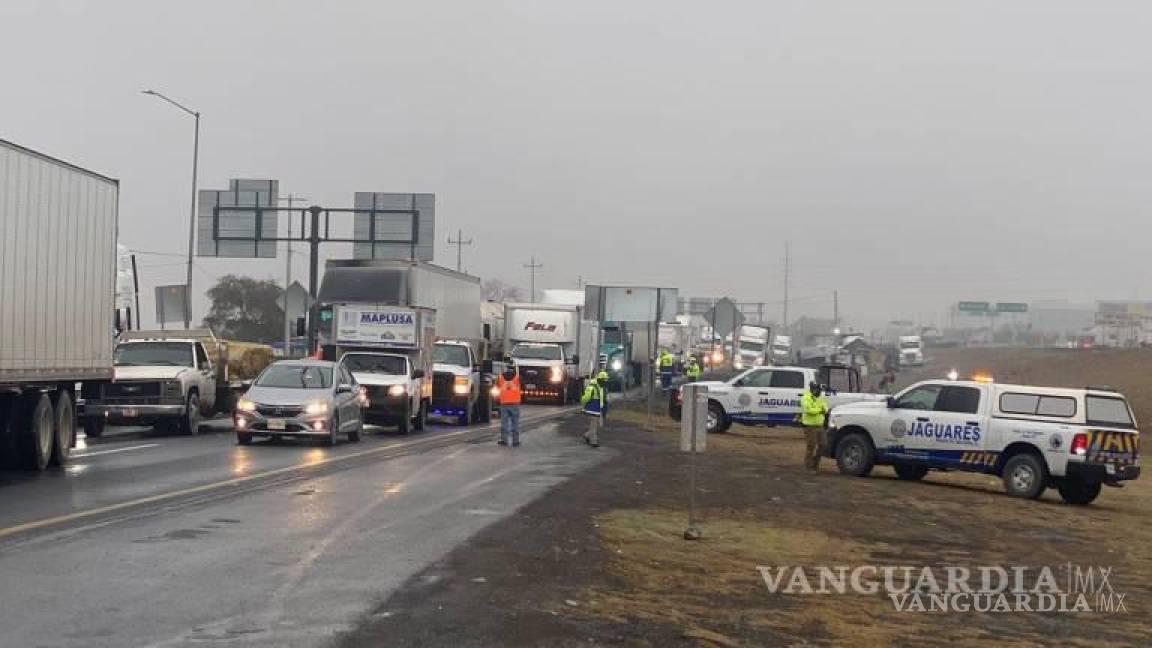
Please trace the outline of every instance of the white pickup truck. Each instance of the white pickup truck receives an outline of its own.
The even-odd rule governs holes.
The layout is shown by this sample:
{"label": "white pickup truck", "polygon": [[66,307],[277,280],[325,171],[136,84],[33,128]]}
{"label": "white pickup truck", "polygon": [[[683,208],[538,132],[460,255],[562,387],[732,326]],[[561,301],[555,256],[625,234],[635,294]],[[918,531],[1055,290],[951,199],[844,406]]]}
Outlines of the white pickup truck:
{"label": "white pickup truck", "polygon": [[[741,373],[727,381],[709,381],[693,383],[708,387],[709,407],[706,419],[707,433],[724,433],[734,422],[749,425],[794,425],[800,412],[800,399],[811,383],[816,382],[824,386],[826,399],[833,410],[850,403],[872,400],[883,403],[885,395],[860,393],[860,378],[856,369],[838,365],[827,365],[817,368],[784,366],[755,368]],[[678,389],[670,400],[670,414],[675,420],[680,418],[682,392]]]}
{"label": "white pickup truck", "polygon": [[826,449],[844,475],[867,476],[875,465],[892,465],[901,480],[920,480],[931,470],[955,470],[984,473],[1001,477],[1008,494],[1019,497],[1036,499],[1050,486],[1055,486],[1066,503],[1085,505],[1097,499],[1102,484],[1118,486],[1121,481],[1135,479],[1140,473],[1137,425],[1125,397],[1110,388],[1094,387],[1072,389],[996,384],[986,382],[937,380],[918,383],[882,403],[862,403],[836,408],[830,415]]}

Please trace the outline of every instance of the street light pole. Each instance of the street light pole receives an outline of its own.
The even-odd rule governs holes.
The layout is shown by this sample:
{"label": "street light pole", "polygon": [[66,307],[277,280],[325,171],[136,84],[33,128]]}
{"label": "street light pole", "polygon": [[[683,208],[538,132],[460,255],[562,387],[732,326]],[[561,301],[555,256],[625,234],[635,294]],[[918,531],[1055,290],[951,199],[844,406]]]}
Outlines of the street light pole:
{"label": "street light pole", "polygon": [[158,92],[150,90],[143,90],[142,94],[154,96],[163,100],[194,117],[194,142],[192,172],[191,202],[188,229],[187,266],[186,273],[185,308],[184,319],[185,329],[190,329],[191,321],[192,293],[192,274],[193,264],[197,199],[199,134],[200,126],[200,113],[192,110]]}

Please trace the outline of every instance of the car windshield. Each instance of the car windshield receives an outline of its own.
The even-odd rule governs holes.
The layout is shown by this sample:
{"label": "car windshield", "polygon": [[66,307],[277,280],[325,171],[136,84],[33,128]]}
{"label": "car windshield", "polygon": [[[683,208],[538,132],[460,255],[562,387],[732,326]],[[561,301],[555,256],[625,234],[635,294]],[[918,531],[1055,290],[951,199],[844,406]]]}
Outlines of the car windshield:
{"label": "car windshield", "polygon": [[194,367],[193,344],[185,342],[133,342],[122,344],[116,347],[113,363],[117,366],[153,366],[157,365]]}
{"label": "car windshield", "polygon": [[511,355],[515,358],[520,359],[561,360],[561,351],[559,347],[555,346],[539,346],[517,345],[513,350]]}
{"label": "car windshield", "polygon": [[919,342],[901,342],[899,346],[903,349],[919,349],[921,345]]}
{"label": "car windshield", "polygon": [[759,352],[764,350],[765,346],[763,343],[756,342],[752,341],[743,341],[743,339],[740,343],[740,348],[743,350],[754,351]]}
{"label": "car windshield", "polygon": [[270,388],[319,389],[328,389],[331,385],[332,371],[330,367],[314,365],[302,365],[276,364],[267,368],[254,383],[256,386]]}
{"label": "car windshield", "polygon": [[347,354],[342,360],[345,366],[354,373],[369,373],[391,375],[407,375],[407,359],[401,356],[365,354]]}
{"label": "car windshield", "polygon": [[1102,397],[1088,395],[1086,399],[1087,424],[1111,427],[1131,428],[1135,427],[1126,401],[1120,398]]}
{"label": "car windshield", "polygon": [[465,366],[470,365],[468,348],[460,345],[444,345],[435,345],[433,352],[433,362],[452,365]]}

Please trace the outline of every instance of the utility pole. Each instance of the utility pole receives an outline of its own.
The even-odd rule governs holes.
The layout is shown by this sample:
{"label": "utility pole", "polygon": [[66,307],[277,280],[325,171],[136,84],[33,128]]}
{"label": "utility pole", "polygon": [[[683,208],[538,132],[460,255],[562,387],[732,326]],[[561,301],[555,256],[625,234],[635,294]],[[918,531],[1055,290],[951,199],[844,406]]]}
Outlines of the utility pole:
{"label": "utility pole", "polygon": [[530,270],[530,277],[531,275],[530,286],[531,293],[530,296],[530,303],[536,303],[536,270],[543,267],[543,264],[537,262],[534,256],[532,256],[530,261],[528,264],[524,264],[523,267]]}
{"label": "utility pole", "polygon": [[834,327],[839,327],[840,321],[838,303],[838,291],[834,290],[833,293],[833,313]]}
{"label": "utility pole", "polygon": [[451,245],[456,245],[458,249],[457,252],[457,272],[462,272],[462,248],[466,245],[470,245],[474,242],[471,238],[464,240],[462,236],[462,228],[458,232],[457,238],[454,241],[450,235],[447,242]]}
{"label": "utility pole", "polygon": [[[292,240],[286,242],[286,269],[283,302],[284,324],[284,357],[290,357],[292,330],[292,323],[288,315],[288,289],[291,285],[292,263],[293,248]],[[292,222],[293,218],[292,209],[295,201],[307,202],[308,198],[297,197],[290,193],[287,197],[277,199],[287,202],[289,211],[287,220],[288,226],[287,238],[292,239]]]}
{"label": "utility pole", "polygon": [[788,310],[789,306],[789,291],[790,269],[790,245],[788,241],[785,241],[784,279],[783,312],[781,330],[785,332],[788,330],[789,316]]}

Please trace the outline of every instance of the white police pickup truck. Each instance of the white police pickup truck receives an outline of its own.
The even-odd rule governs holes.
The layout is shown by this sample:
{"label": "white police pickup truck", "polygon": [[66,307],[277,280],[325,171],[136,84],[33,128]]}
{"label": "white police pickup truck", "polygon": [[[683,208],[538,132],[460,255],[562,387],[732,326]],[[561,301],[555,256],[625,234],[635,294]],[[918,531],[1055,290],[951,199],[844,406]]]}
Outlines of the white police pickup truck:
{"label": "white police pickup truck", "polygon": [[[818,368],[782,366],[757,367],[738,374],[727,381],[702,381],[694,384],[707,386],[709,400],[706,427],[708,433],[724,433],[735,423],[750,425],[794,425],[800,412],[800,399],[811,383],[816,382],[823,386],[826,399],[833,410],[849,403],[874,400],[883,405],[885,395],[860,393],[860,378],[856,369],[840,365],[825,365]],[[676,390],[670,400],[670,416],[676,420],[680,419],[682,391]]]}
{"label": "white police pickup truck", "polygon": [[1119,486],[1122,480],[1136,479],[1140,473],[1137,425],[1125,397],[1108,387],[1072,389],[996,384],[990,382],[933,380],[915,384],[883,403],[859,403],[836,408],[830,415],[826,452],[836,459],[840,473],[866,477],[876,465],[892,465],[901,480],[921,480],[929,470],[959,470],[1000,476],[1009,495],[1037,499],[1050,485],[1056,488],[1067,503],[1083,505],[1094,501],[1104,485]]}

